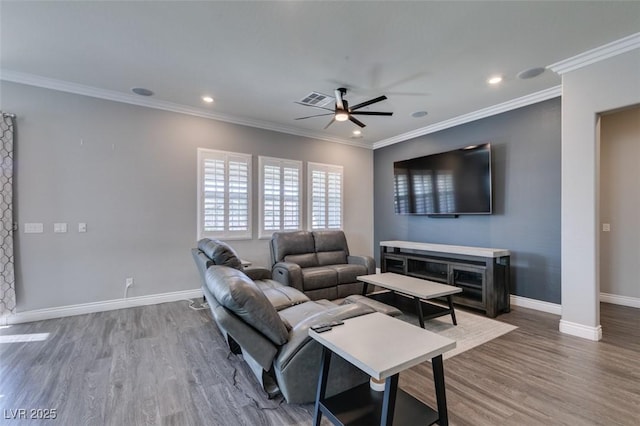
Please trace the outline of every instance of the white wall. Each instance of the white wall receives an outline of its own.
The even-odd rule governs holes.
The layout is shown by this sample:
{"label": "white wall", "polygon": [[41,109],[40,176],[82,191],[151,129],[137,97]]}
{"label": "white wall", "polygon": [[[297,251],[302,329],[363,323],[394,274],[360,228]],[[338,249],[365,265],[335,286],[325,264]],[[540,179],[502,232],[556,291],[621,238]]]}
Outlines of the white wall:
{"label": "white wall", "polygon": [[598,191],[599,149],[596,127],[597,114],[640,102],[640,50],[638,49],[563,74],[562,125],[562,204],[561,211],[562,271],[562,319],[559,326],[562,332],[596,340],[601,339],[601,330],[599,322],[599,290],[598,251],[599,244]]}
{"label": "white wall", "polygon": [[[123,298],[125,277],[134,277],[135,283],[128,293],[130,297],[142,296],[200,288],[200,281],[189,250],[196,244],[196,155],[198,146],[254,154],[253,240],[231,242],[241,256],[259,265],[267,265],[269,261],[268,240],[258,240],[257,155],[343,165],[345,189],[344,225],[351,251],[355,253],[373,255],[373,150],[300,137],[201,118],[1,81],[2,109],[17,115],[15,166],[15,219],[21,226],[16,238],[17,312]],[[25,222],[44,222],[44,234],[24,234]],[[54,222],[68,222],[69,233],[53,234]],[[79,221],[88,223],[88,233],[76,232]]]}
{"label": "white wall", "polygon": [[600,287],[601,293],[640,300],[640,277],[638,273],[640,258],[640,166],[640,106],[601,116],[601,133],[600,222],[609,224],[612,229],[608,232],[600,231]]}

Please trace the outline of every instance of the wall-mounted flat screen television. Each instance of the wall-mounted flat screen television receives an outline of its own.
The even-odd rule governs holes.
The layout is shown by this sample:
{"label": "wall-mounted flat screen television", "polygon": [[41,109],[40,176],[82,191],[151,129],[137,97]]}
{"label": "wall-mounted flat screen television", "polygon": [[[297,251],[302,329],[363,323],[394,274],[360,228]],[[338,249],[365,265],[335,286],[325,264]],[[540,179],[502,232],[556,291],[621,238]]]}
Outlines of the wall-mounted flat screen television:
{"label": "wall-mounted flat screen television", "polygon": [[394,202],[396,214],[435,215],[492,214],[492,206],[491,145],[487,143],[402,161],[394,162]]}

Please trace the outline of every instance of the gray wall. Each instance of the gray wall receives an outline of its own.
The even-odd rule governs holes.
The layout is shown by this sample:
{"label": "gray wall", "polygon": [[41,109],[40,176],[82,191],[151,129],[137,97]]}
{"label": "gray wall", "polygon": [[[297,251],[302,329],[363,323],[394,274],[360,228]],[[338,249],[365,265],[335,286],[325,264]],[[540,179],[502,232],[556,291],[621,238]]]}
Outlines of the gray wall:
{"label": "gray wall", "polygon": [[[366,149],[294,136],[169,112],[6,82],[0,82],[2,110],[17,114],[15,170],[15,219],[21,226],[16,238],[17,307],[21,311],[123,298],[125,277],[134,277],[135,283],[129,292],[129,297],[200,288],[199,279],[189,251],[196,243],[196,155],[198,146],[254,154],[253,240],[231,242],[241,256],[264,266],[269,260],[267,240],[257,240],[258,187],[257,156],[261,155],[343,165],[345,188],[344,225],[352,253],[373,254],[373,151]],[[44,234],[24,234],[24,222],[42,222],[46,228]],[[54,222],[68,222],[69,233],[53,234]],[[88,233],[76,232],[79,221],[88,223]]]}
{"label": "gray wall", "polygon": [[[403,240],[447,244],[502,248],[511,250],[512,280],[511,294],[554,303],[560,303],[560,199],[561,101],[557,98],[540,103],[383,148],[374,151],[375,225],[375,244],[385,240]],[[393,205],[393,162],[485,142],[492,143],[493,191],[493,214],[444,219],[415,216],[395,215]]]}
{"label": "gray wall", "polygon": [[638,264],[640,260],[640,170],[638,166],[640,159],[640,106],[630,109],[602,116],[601,121],[600,178],[600,222],[610,224],[612,231],[600,233],[600,292],[621,296],[640,298],[640,279],[638,273]]}

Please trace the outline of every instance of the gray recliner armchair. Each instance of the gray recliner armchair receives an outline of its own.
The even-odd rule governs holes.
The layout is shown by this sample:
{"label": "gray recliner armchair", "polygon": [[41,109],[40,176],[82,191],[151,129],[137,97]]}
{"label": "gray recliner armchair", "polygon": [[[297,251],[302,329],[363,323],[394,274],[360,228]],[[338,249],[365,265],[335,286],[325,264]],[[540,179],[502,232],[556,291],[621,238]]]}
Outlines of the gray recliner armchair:
{"label": "gray recliner armchair", "polygon": [[344,231],[294,231],[292,232],[276,232],[271,236],[270,247],[273,279],[281,283],[295,288],[301,291],[313,300],[322,299],[334,300],[361,293],[363,284],[357,281],[356,276],[375,273],[375,260],[369,256],[358,256],[350,255]]}

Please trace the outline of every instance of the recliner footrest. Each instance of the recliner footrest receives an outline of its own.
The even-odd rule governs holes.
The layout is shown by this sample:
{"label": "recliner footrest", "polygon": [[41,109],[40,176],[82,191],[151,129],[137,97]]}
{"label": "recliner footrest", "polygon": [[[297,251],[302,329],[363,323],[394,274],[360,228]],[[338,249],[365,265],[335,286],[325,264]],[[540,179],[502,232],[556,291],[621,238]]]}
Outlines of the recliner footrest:
{"label": "recliner footrest", "polygon": [[377,311],[392,317],[396,317],[402,315],[402,312],[398,309],[392,306],[383,303],[365,296],[359,295],[350,295],[343,300],[342,305],[356,303],[364,305],[376,310]]}

